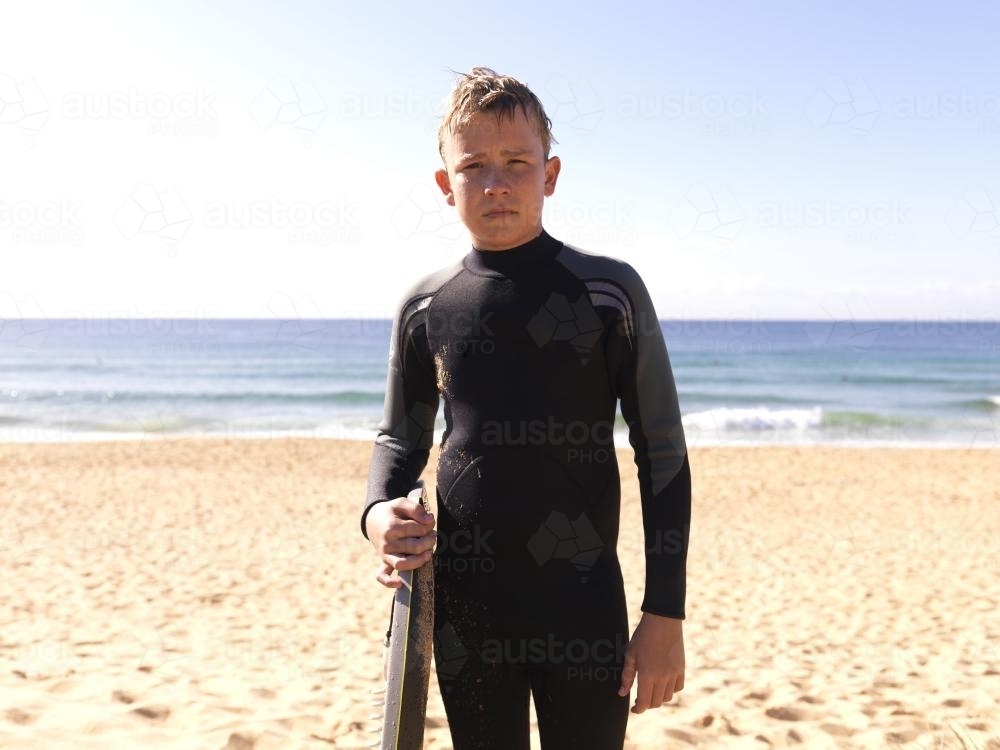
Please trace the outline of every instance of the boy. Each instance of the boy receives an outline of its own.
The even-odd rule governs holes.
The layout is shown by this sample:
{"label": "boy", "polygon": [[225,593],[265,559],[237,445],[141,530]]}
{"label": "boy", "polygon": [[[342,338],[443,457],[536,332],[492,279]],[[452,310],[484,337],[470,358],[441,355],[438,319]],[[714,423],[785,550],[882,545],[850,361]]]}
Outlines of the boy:
{"label": "boy", "polygon": [[[630,688],[639,675],[634,714],[663,704],[684,687],[683,622],[691,480],[674,381],[661,331],[645,285],[629,264],[562,245],[541,227],[543,198],[553,194],[561,164],[549,155],[552,125],[537,97],[521,81],[476,67],[453,90],[438,136],[443,165],[435,180],[472,235],[472,248],[462,260],[419,281],[401,300],[392,335],[384,417],[373,450],[361,529],[383,561],[377,580],[389,588],[401,585],[392,570],[413,569],[433,560],[435,575],[435,664],[455,750],[529,750],[529,695],[533,695],[542,749],[609,750],[623,748]],[[646,549],[646,586],[641,621],[629,640],[624,584],[616,550],[620,509],[620,482],[612,435],[619,397],[638,468]],[[427,463],[439,398],[444,400],[445,428],[437,471],[438,530],[432,515],[405,498]]]}

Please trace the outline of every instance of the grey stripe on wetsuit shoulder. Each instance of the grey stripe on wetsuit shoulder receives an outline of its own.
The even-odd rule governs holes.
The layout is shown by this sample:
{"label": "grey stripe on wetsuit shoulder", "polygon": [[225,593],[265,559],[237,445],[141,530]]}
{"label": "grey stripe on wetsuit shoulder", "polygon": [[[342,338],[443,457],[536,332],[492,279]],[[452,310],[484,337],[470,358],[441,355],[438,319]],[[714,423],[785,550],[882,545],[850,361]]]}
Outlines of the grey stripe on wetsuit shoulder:
{"label": "grey stripe on wetsuit shoulder", "polygon": [[633,315],[630,303],[621,288],[608,282],[591,280],[584,280],[592,304],[595,308],[603,304],[613,307],[617,310],[623,321],[624,332],[628,339],[631,347],[634,342],[633,337],[634,328]]}
{"label": "grey stripe on wetsuit shoulder", "polygon": [[608,306],[615,308],[623,318],[625,331],[635,359],[635,384],[639,429],[647,444],[653,494],[659,494],[681,470],[686,454],[686,449],[676,388],[666,347],[648,290],[639,275],[629,264],[614,258],[592,254],[570,245],[565,245],[565,249],[555,259],[586,285],[593,307]]}
{"label": "grey stripe on wetsuit shoulder", "polygon": [[437,409],[437,400],[433,403],[419,403],[411,405],[408,414],[403,390],[404,378],[401,370],[406,346],[405,337],[409,334],[411,317],[426,311],[439,290],[462,272],[464,264],[460,261],[426,276],[411,286],[403,296],[400,312],[394,323],[390,343],[389,362],[383,418],[379,426],[375,443],[405,455],[416,449],[430,449],[433,444],[433,430]]}

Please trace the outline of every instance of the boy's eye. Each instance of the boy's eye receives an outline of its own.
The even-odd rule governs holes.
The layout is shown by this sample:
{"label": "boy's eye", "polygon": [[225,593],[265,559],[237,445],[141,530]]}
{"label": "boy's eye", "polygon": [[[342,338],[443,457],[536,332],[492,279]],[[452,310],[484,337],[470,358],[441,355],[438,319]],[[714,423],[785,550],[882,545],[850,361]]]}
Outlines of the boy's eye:
{"label": "boy's eye", "polygon": [[[464,166],[463,169],[477,168],[483,165],[479,162],[473,162]],[[514,164],[523,164],[528,163],[523,160],[519,159],[513,159],[508,162]]]}

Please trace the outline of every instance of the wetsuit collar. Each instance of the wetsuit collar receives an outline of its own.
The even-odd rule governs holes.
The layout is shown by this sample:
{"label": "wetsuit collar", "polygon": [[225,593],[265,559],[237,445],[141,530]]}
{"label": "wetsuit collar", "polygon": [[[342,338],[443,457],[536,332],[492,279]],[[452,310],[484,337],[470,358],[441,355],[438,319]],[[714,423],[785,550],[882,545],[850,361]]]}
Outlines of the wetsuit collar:
{"label": "wetsuit collar", "polygon": [[466,267],[473,272],[490,272],[511,273],[550,262],[562,249],[563,243],[551,236],[544,229],[537,237],[516,247],[505,250],[483,250],[473,247],[465,260]]}

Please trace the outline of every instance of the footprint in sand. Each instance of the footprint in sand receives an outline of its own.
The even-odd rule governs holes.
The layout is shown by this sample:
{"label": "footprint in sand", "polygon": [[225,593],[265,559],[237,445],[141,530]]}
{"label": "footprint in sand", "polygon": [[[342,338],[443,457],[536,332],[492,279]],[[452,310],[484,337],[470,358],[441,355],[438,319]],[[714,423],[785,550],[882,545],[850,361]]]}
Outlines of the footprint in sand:
{"label": "footprint in sand", "polygon": [[120,690],[114,690],[111,695],[112,701],[129,705],[135,702],[136,698],[133,694]]}
{"label": "footprint in sand", "polygon": [[133,709],[132,713],[154,721],[164,721],[170,716],[170,707],[162,705],[150,705]]}
{"label": "footprint in sand", "polygon": [[803,721],[809,718],[804,710],[791,706],[773,706],[765,710],[765,713],[768,717],[785,721]]}
{"label": "footprint in sand", "polygon": [[906,744],[915,741],[924,731],[914,728],[909,729],[901,729],[888,732],[884,735],[886,743],[891,746]]}
{"label": "footprint in sand", "polygon": [[20,725],[27,725],[34,721],[36,717],[35,715],[17,708],[10,708],[5,713],[5,718],[12,723]]}
{"label": "footprint in sand", "polygon": [[[287,747],[287,739],[268,731],[258,734],[252,732],[242,731],[231,733],[226,744],[219,750],[278,750]],[[310,733],[310,738],[333,744],[330,738]],[[310,743],[310,747],[315,746]]]}
{"label": "footprint in sand", "polygon": [[227,743],[222,750],[253,750],[255,743],[253,738],[245,734],[238,733],[234,733],[230,735]]}
{"label": "footprint in sand", "polygon": [[841,725],[830,723],[820,724],[819,729],[828,734],[835,737],[848,737],[853,735],[854,731]]}

